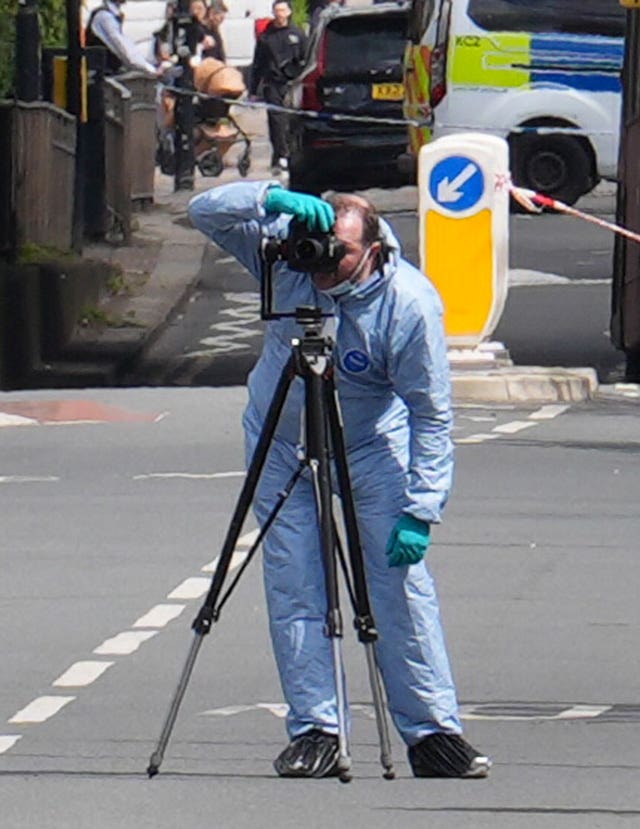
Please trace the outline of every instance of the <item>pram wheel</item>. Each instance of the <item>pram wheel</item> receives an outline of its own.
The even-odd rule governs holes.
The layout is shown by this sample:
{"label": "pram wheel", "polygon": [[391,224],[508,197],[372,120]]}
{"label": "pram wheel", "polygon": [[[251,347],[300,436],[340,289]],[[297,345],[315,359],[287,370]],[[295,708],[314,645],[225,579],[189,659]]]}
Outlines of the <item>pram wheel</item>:
{"label": "pram wheel", "polygon": [[224,168],[223,159],[219,151],[215,148],[214,148],[205,152],[196,159],[196,163],[200,172],[204,176],[208,176],[215,177],[220,175]]}
{"label": "pram wheel", "polygon": [[237,165],[240,176],[246,177],[249,171],[251,162],[249,149],[247,148],[239,160]]}

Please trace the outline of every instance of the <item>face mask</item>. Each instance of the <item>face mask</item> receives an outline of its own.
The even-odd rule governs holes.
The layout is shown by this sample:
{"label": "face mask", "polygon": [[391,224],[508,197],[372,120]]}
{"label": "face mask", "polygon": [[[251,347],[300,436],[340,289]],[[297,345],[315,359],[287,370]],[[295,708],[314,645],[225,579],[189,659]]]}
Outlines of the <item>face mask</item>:
{"label": "face mask", "polygon": [[361,259],[352,272],[346,279],[330,288],[322,290],[323,294],[328,295],[335,299],[336,298],[343,297],[354,292],[357,287],[357,280],[365,266],[371,247],[370,245],[364,252]]}

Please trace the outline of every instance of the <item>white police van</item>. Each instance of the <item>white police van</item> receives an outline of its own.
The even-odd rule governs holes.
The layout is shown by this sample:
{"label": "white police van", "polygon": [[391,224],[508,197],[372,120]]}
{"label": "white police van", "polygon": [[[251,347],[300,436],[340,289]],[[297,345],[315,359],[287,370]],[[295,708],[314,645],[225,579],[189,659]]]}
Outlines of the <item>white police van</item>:
{"label": "white police van", "polygon": [[620,125],[621,79],[626,11],[616,0],[413,0],[404,65],[405,117],[422,122],[409,128],[411,153],[415,157],[424,143],[446,134],[482,130],[509,139],[511,175],[515,183],[572,204],[601,179],[616,176]]}

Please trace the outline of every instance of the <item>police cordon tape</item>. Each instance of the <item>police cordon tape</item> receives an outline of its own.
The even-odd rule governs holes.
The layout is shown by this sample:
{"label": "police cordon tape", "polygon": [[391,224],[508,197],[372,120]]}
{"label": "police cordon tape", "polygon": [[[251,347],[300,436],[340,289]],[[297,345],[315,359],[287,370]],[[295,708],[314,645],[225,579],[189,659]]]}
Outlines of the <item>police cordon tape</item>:
{"label": "police cordon tape", "polygon": [[[260,101],[243,100],[239,98],[229,98],[177,87],[167,84],[162,84],[163,89],[174,94],[206,100],[216,101],[243,108],[260,109],[292,115],[325,122],[349,122],[379,124],[397,126],[412,126],[417,128],[438,129],[438,122],[430,118],[389,118],[374,116],[362,116],[343,113],[309,110],[284,106]],[[609,135],[609,132],[592,130],[588,131],[575,127],[558,125],[556,126],[532,126],[512,127],[507,130],[498,128],[483,127],[482,132],[503,135],[506,131],[510,134],[563,134],[580,136]],[[447,131],[451,129],[468,132],[478,132],[477,126],[447,125]]]}
{"label": "police cordon tape", "polygon": [[562,202],[534,191],[511,184],[509,189],[512,197],[522,206],[531,212],[541,213],[543,209],[547,208],[573,216],[612,231],[640,244],[640,234],[629,230],[619,225],[583,212]]}
{"label": "police cordon tape", "polygon": [[[412,119],[401,119],[381,118],[370,116],[356,116],[339,113],[329,113],[297,109],[256,101],[250,101],[211,95],[193,90],[187,90],[168,85],[163,85],[166,90],[176,94],[187,95],[201,99],[220,101],[226,104],[248,108],[263,109],[306,117],[324,121],[347,121],[377,123],[392,125],[410,125],[418,127],[433,127],[432,121],[420,121]],[[571,215],[619,234],[633,241],[640,243],[640,235],[612,222],[587,214],[560,201],[526,188],[519,187],[509,182],[510,195],[529,212],[540,213],[546,208]],[[585,131],[559,127],[547,127],[543,128],[515,128],[513,132],[533,132],[544,133],[567,132],[573,134],[581,134]]]}

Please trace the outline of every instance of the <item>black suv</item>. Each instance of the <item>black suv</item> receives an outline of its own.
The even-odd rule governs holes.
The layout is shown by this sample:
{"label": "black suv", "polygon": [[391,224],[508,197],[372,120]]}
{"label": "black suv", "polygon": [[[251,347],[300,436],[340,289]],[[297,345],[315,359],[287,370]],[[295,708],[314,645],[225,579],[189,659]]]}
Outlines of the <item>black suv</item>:
{"label": "black suv", "polygon": [[293,108],[317,113],[317,117],[295,116],[290,117],[291,149],[289,185],[291,189],[317,193],[327,189],[350,189],[354,187],[395,186],[404,183],[399,177],[396,160],[406,149],[408,141],[406,125],[332,119],[330,115],[369,116],[373,118],[402,120],[402,65],[408,19],[409,4],[381,3],[366,7],[350,7],[330,6],[322,15],[310,39],[305,70],[290,86],[288,104]]}

